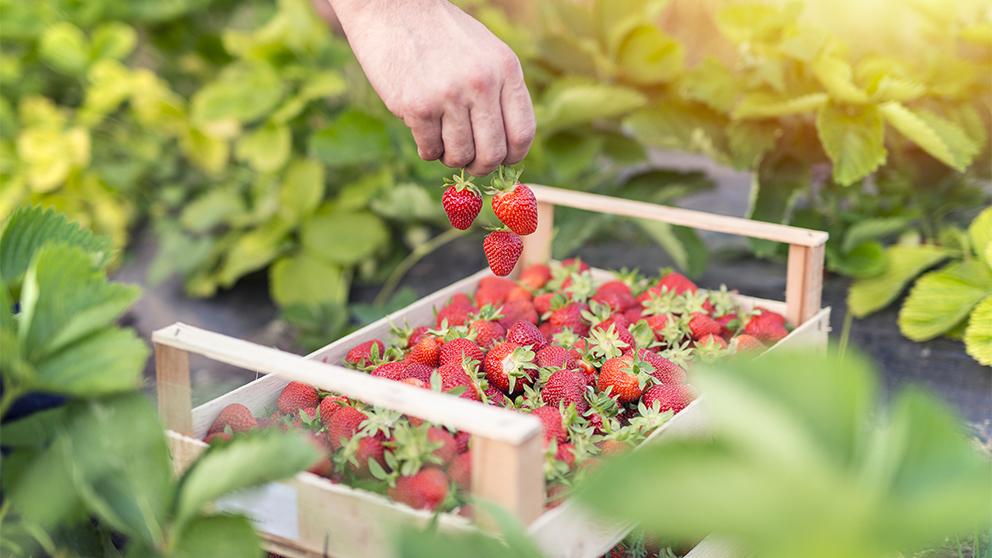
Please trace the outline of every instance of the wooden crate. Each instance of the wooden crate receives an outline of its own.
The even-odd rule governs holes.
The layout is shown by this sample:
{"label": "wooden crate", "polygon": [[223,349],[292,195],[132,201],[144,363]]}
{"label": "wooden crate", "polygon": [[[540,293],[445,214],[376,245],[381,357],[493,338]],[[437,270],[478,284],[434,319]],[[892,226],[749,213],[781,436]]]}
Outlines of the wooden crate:
{"label": "wooden crate", "polygon": [[[548,556],[586,558],[604,553],[628,533],[630,526],[595,521],[570,501],[550,511],[544,511],[543,440],[540,423],[535,417],[374,377],[337,365],[351,346],[373,338],[385,338],[392,323],[433,324],[433,312],[457,292],[471,293],[489,270],[482,270],[304,357],[178,323],[154,332],[159,408],[168,432],[175,469],[180,472],[207,446],[200,440],[222,408],[231,403],[243,403],[256,414],[273,405],[285,384],[294,380],[471,433],[472,437],[472,494],[501,505],[523,522]],[[400,522],[428,523],[432,515],[400,505],[380,495],[338,484],[309,473],[301,473],[292,479],[220,501],[220,508],[245,512],[253,518],[273,552],[292,557],[331,556],[379,557],[391,555],[389,530]],[[539,214],[539,229],[526,238],[520,266],[549,260],[555,205],[658,221],[700,229],[787,243],[789,248],[785,302],[738,296],[738,303],[747,308],[762,306],[785,315],[796,328],[769,351],[786,346],[826,346],[830,308],[820,309],[825,233],[805,229],[534,185]],[[188,352],[267,375],[200,406],[192,409]],[[704,399],[698,399],[654,433],[645,444],[661,436],[699,435],[705,431]],[[689,553],[692,558],[712,558],[732,554],[725,545],[706,539]],[[439,528],[454,531],[476,528],[466,519],[450,514],[439,515]],[[605,279],[609,272],[593,269],[594,278]]]}

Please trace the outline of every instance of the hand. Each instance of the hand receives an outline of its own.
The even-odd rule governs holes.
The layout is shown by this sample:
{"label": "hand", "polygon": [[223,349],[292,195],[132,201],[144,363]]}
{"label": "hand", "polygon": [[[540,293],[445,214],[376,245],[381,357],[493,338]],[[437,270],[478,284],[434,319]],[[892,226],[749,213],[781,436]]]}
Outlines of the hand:
{"label": "hand", "polygon": [[409,127],[417,144],[419,156],[426,160],[440,159],[447,167],[466,168],[471,174],[482,175],[492,172],[498,165],[518,163],[527,154],[535,133],[535,117],[519,61],[510,48],[496,37],[483,25],[445,0],[330,0],[359,62],[371,83],[389,110]]}

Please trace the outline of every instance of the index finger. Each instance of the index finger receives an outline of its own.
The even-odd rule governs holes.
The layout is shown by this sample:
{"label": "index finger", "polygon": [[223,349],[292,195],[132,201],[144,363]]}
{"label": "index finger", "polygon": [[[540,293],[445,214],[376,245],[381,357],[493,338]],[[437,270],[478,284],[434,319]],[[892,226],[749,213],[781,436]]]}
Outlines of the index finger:
{"label": "index finger", "polygon": [[509,74],[501,89],[500,98],[507,149],[505,164],[515,164],[524,158],[528,152],[535,135],[536,123],[532,103],[518,62],[515,61],[515,68]]}

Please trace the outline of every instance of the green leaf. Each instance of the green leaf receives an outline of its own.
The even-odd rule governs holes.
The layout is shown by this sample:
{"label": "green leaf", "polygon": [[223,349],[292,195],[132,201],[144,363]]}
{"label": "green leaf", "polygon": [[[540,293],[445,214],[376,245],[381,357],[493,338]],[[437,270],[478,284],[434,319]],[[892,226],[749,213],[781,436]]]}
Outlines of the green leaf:
{"label": "green leaf", "polygon": [[237,187],[227,186],[216,186],[197,197],[183,207],[179,220],[184,229],[196,233],[206,233],[218,226],[229,223],[233,216],[244,214],[248,210],[243,196]]}
{"label": "green leaf", "polygon": [[296,304],[312,304],[328,302],[346,302],[348,292],[348,281],[339,267],[327,264],[323,260],[303,252],[292,257],[285,257],[276,261],[270,269],[270,287],[273,300],[282,307]]}
{"label": "green leaf", "polygon": [[546,132],[590,122],[601,119],[613,119],[621,117],[635,109],[642,107],[648,101],[639,91],[625,87],[598,83],[568,82],[560,84],[548,92],[544,101],[538,108],[538,118],[539,128]]}
{"label": "green leaf", "polygon": [[280,220],[276,219],[264,224],[237,237],[233,244],[225,254],[220,268],[217,273],[217,278],[222,286],[231,286],[241,277],[248,273],[263,268],[276,258],[282,252],[286,245],[286,236],[288,232],[288,226]]}
{"label": "green leaf", "polygon": [[368,113],[352,109],[340,114],[326,127],[312,135],[310,141],[310,153],[331,167],[338,167],[382,162],[391,156],[391,142],[385,123],[380,119]]}
{"label": "green leaf", "polygon": [[958,171],[964,171],[979,152],[980,147],[969,138],[959,126],[929,111],[924,110],[912,111],[896,101],[881,104],[880,109],[887,122],[902,134],[935,158]]}
{"label": "green leaf", "polygon": [[597,165],[597,155],[603,151],[603,139],[587,130],[564,130],[553,134],[545,139],[544,145],[547,155],[552,163],[552,170],[558,183],[567,184],[575,181],[580,174]]}
{"label": "green leaf", "polygon": [[649,85],[663,83],[673,80],[681,71],[684,63],[683,45],[660,30],[656,25],[650,24],[637,25],[625,35],[618,48],[616,59],[621,75],[627,80],[640,85]]}
{"label": "green leaf", "polygon": [[136,301],[141,291],[137,287],[107,282],[102,270],[93,270],[90,256],[79,247],[55,244],[40,248],[25,277],[21,300],[20,336],[25,357],[35,362],[100,329],[110,325]]}
{"label": "green leaf", "polygon": [[113,528],[155,546],[159,546],[164,536],[166,516],[173,494],[172,470],[163,427],[152,404],[143,394],[133,393],[102,400],[91,400],[74,404],[68,411],[67,455],[71,456],[71,467],[75,485],[88,509]]}
{"label": "green leaf", "polygon": [[41,57],[44,62],[60,72],[71,75],[78,75],[84,72],[89,62],[87,54],[89,50],[86,39],[82,31],[70,22],[62,21],[47,27],[42,35],[39,48]]}
{"label": "green leaf", "polygon": [[370,256],[389,242],[389,231],[380,218],[369,212],[336,213],[325,211],[319,211],[304,223],[301,233],[302,243],[305,249],[331,263],[346,265],[353,265]]}
{"label": "green leaf", "polygon": [[441,215],[439,202],[440,192],[431,193],[424,187],[411,183],[403,183],[382,192],[372,199],[369,205],[371,210],[381,216],[391,220],[409,223],[427,221],[438,219]]}
{"label": "green leaf", "polygon": [[747,170],[754,169],[765,155],[774,148],[778,140],[779,129],[775,126],[761,121],[742,120],[732,122],[726,127],[728,145],[730,152],[730,162],[736,169]]}
{"label": "green leaf", "polygon": [[190,127],[182,131],[179,138],[179,144],[183,152],[194,164],[210,174],[215,175],[223,171],[227,164],[230,152],[230,146],[226,140],[212,136],[198,128]]}
{"label": "green leaf", "polygon": [[863,278],[875,277],[884,272],[887,264],[887,260],[884,247],[878,241],[866,241],[845,252],[834,251],[829,254],[828,265],[830,270],[852,277]]}
{"label": "green leaf", "polygon": [[827,90],[832,99],[841,103],[862,104],[868,102],[868,94],[854,83],[852,68],[848,62],[832,55],[824,55],[814,61],[812,65],[812,72]]}
{"label": "green leaf", "polygon": [[942,269],[925,274],[915,284],[906,299],[900,311],[898,321],[901,332],[907,337],[916,341],[922,341],[934,338],[950,330],[967,317],[974,307],[985,297],[992,293],[992,271],[983,263],[972,259],[962,262],[952,263]]}
{"label": "green leaf", "polygon": [[964,340],[967,353],[980,363],[987,366],[992,366],[992,296],[988,296],[977,305],[972,312],[964,336]]}
{"label": "green leaf", "polygon": [[279,191],[279,206],[280,214],[287,222],[298,223],[317,208],[324,196],[325,184],[325,176],[324,169],[317,161],[307,158],[300,158],[293,161],[286,170]]}
{"label": "green leaf", "polygon": [[201,126],[224,121],[232,121],[243,124],[253,121],[265,115],[274,109],[283,97],[284,89],[283,82],[273,68],[263,63],[236,63],[226,67],[218,78],[206,85],[194,94],[191,100],[192,118],[195,123]]}
{"label": "green leaf", "polygon": [[68,220],[63,214],[37,206],[24,206],[17,209],[7,220],[0,238],[0,277],[10,285],[19,282],[31,263],[37,251],[47,243],[59,243],[72,246],[77,246],[88,252],[92,267],[103,267],[109,262],[111,253],[110,239],[93,233]]}
{"label": "green leaf", "polygon": [[[752,180],[749,208],[747,216],[752,219],[778,223],[788,222],[798,197],[807,187],[810,182],[809,167],[802,162],[791,158],[764,158]],[[761,240],[751,240],[752,247],[760,257],[768,257],[778,249],[779,243]]]}
{"label": "green leaf", "polygon": [[698,151],[717,158],[723,156],[719,147],[719,139],[725,134],[724,130],[727,124],[725,117],[699,103],[686,103],[671,99],[661,103],[656,103],[647,108],[635,111],[624,120],[624,125],[643,143],[655,147],[694,151]]}
{"label": "green leaf", "polygon": [[817,114],[816,124],[818,135],[825,150],[833,163],[833,179],[839,184],[848,186],[870,174],[885,162],[887,154],[884,144],[884,122],[877,108],[873,106],[859,107],[841,106],[833,104],[824,104]]}
{"label": "green leaf", "polygon": [[246,162],[256,170],[260,172],[274,172],[283,166],[289,158],[292,146],[291,134],[289,128],[284,125],[267,124],[256,129],[238,139],[235,148],[235,155],[238,159]]}
{"label": "green leaf", "polygon": [[177,558],[195,558],[215,556],[261,557],[265,555],[261,547],[261,540],[250,520],[242,516],[223,515],[200,516],[194,519],[183,528],[179,535],[173,555]]}
{"label": "green leaf", "polygon": [[686,72],[681,81],[681,92],[686,98],[702,102],[723,113],[729,113],[733,108],[739,92],[738,77],[717,60],[711,57],[707,58],[690,70]]}
{"label": "green leaf", "polygon": [[981,212],[971,223],[968,230],[969,238],[974,251],[979,257],[983,259],[988,266],[992,269],[992,207],[988,207]]}
{"label": "green leaf", "polygon": [[939,247],[928,245],[896,245],[889,248],[886,253],[887,265],[883,273],[875,277],[856,280],[851,286],[848,292],[847,302],[849,310],[855,317],[862,318],[883,308],[896,299],[908,283],[916,276],[945,259],[951,254]]}
{"label": "green leaf", "polygon": [[128,56],[133,50],[137,41],[137,34],[131,26],[116,22],[110,22],[101,25],[94,30],[89,51],[90,60],[94,62],[104,59],[114,59],[121,60]]}
{"label": "green leaf", "polygon": [[23,458],[27,455],[24,450],[16,451],[9,457],[5,457],[4,472],[5,492],[9,493],[12,506],[24,521],[34,524],[43,529],[49,529],[77,514],[82,507],[82,502],[76,490],[71,472],[72,457],[67,437],[60,427],[55,433],[55,441],[43,451],[35,456],[31,461],[15,479],[11,486],[7,486],[9,470],[14,464],[14,457]]}
{"label": "green leaf", "polygon": [[107,329],[84,338],[55,352],[36,364],[37,377],[33,386],[40,391],[83,397],[89,397],[137,389],[141,383],[143,368],[149,353],[146,344],[130,330],[116,329]]}
{"label": "green leaf", "polygon": [[175,522],[181,526],[198,514],[209,504],[224,495],[289,477],[307,468],[317,460],[319,454],[303,434],[274,431],[259,431],[236,437],[227,444],[211,446],[182,476],[175,506]]}
{"label": "green leaf", "polygon": [[695,277],[700,276],[705,268],[707,259],[705,246],[693,229],[671,225],[667,223],[652,220],[636,219],[635,221],[640,228],[645,231],[652,240],[664,248],[665,252],[670,256],[678,268],[689,275]]}
{"label": "green leaf", "polygon": [[795,114],[812,113],[828,102],[829,98],[826,93],[813,93],[792,97],[764,92],[747,93],[735,107],[731,114],[733,119],[773,118]]}
{"label": "green leaf", "polygon": [[866,241],[881,239],[903,231],[911,220],[905,217],[875,217],[861,220],[851,226],[845,233],[842,250],[848,252]]}
{"label": "green leaf", "polygon": [[3,424],[3,447],[12,449],[25,448],[36,448],[40,449],[48,446],[61,427],[65,420],[66,411],[65,407],[56,407],[51,409],[36,412],[15,421],[8,421]]}

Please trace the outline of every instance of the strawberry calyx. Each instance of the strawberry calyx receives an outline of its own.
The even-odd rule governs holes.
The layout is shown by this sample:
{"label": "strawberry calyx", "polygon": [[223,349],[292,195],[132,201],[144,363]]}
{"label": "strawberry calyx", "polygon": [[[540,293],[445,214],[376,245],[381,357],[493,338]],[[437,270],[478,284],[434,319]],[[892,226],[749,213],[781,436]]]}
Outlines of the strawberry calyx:
{"label": "strawberry calyx", "polygon": [[497,195],[512,191],[519,183],[519,179],[522,174],[522,169],[515,169],[509,166],[500,165],[490,180],[489,184],[485,189],[486,195]]}
{"label": "strawberry calyx", "polygon": [[445,178],[443,181],[443,187],[453,187],[459,192],[467,190],[475,194],[481,198],[481,193],[479,187],[475,184],[471,175],[465,175],[465,169],[461,169],[459,173],[453,175],[449,178]]}

